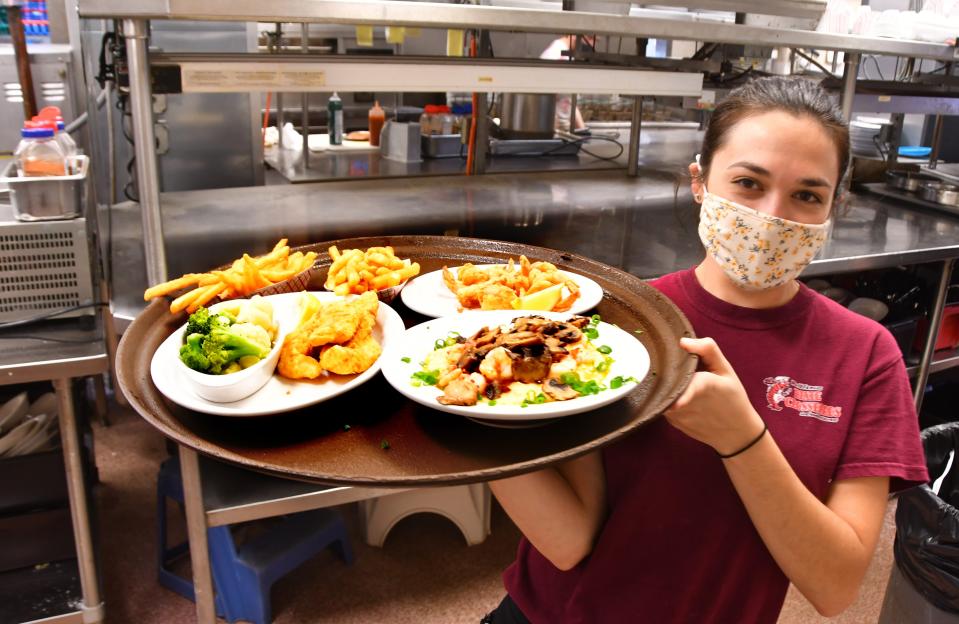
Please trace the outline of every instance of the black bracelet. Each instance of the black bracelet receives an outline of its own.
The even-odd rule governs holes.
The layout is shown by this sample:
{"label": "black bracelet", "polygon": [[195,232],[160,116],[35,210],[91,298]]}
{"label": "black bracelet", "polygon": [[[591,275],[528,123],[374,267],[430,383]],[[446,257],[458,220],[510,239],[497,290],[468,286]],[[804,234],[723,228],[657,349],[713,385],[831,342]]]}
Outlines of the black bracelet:
{"label": "black bracelet", "polygon": [[764,427],[760,434],[743,447],[736,451],[729,454],[723,454],[717,453],[721,459],[728,459],[736,456],[746,451],[755,445],[764,437],[768,430],[767,426],[764,421]]}

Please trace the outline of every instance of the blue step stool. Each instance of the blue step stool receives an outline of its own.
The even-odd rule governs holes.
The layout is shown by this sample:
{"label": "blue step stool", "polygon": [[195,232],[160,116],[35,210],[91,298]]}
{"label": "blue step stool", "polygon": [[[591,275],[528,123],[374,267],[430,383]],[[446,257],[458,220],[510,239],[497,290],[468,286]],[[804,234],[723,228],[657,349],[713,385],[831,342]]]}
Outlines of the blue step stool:
{"label": "blue step stool", "polygon": [[[263,624],[271,622],[270,590],[273,583],[331,545],[347,566],[353,563],[353,553],[344,523],[334,510],[320,509],[280,517],[279,523],[237,547],[229,526],[207,528],[217,615],[231,622],[242,620]],[[162,463],[158,476],[157,491],[158,579],[161,585],[191,600],[195,600],[193,582],[174,573],[168,567],[174,560],[188,552],[189,544],[167,545],[166,498],[183,504],[184,498],[178,459],[171,458]]]}

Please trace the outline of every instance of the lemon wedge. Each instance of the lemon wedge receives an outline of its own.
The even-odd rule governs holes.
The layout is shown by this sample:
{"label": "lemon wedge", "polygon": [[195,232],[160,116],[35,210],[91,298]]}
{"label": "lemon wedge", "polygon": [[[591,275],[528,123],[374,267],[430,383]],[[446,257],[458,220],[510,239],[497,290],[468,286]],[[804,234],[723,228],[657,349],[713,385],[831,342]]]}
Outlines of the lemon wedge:
{"label": "lemon wedge", "polygon": [[522,310],[528,310],[551,311],[559,301],[562,295],[563,284],[557,284],[543,290],[514,299],[512,303],[513,309]]}
{"label": "lemon wedge", "polygon": [[297,303],[297,327],[303,324],[314,316],[320,310],[320,301],[315,296],[308,292],[302,292]]}

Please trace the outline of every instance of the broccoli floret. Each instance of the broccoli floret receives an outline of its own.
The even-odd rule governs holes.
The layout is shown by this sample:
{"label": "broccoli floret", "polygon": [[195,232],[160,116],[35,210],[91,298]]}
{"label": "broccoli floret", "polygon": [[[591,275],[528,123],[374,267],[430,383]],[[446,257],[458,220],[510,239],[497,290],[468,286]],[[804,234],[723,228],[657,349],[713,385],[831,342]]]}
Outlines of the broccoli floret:
{"label": "broccoli floret", "polygon": [[210,330],[210,315],[208,310],[204,307],[200,305],[195,312],[190,315],[186,330],[186,335],[199,334],[207,334]]}
{"label": "broccoli floret", "polygon": [[210,366],[210,362],[203,350],[202,344],[205,337],[202,333],[192,333],[188,335],[186,342],[181,347],[179,352],[181,360],[189,367],[200,372],[206,372]]}
{"label": "broccoli floret", "polygon": [[270,348],[240,333],[235,332],[232,327],[227,329],[214,327],[202,343],[203,352],[210,362],[209,373],[220,374],[233,362],[244,356],[255,356],[260,359],[268,355]]}

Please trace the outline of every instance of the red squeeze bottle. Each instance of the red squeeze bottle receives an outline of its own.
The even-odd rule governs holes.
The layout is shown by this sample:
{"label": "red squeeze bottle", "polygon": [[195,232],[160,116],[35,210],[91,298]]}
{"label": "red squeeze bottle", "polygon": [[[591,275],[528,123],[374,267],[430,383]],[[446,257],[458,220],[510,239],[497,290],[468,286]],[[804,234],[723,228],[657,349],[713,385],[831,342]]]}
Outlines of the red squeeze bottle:
{"label": "red squeeze bottle", "polygon": [[380,137],[383,126],[385,123],[385,113],[376,100],[368,115],[369,142],[371,146],[380,146]]}

